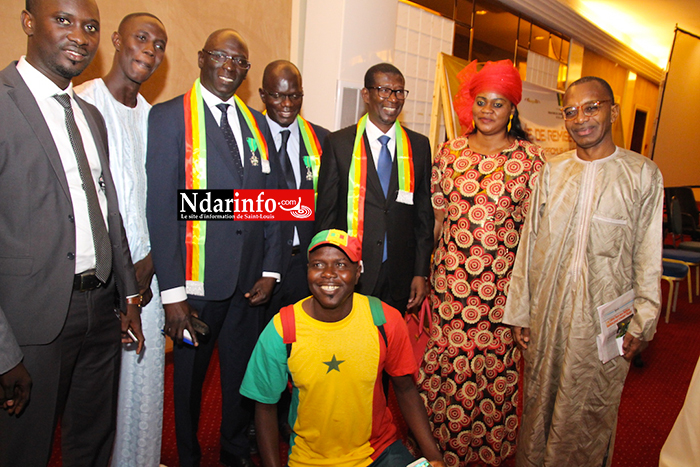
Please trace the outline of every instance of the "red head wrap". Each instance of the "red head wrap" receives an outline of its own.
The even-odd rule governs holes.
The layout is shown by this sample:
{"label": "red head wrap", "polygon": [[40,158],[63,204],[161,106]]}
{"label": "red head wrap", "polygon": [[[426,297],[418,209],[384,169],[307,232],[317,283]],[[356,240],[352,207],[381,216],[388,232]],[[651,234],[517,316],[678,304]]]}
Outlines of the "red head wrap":
{"label": "red head wrap", "polygon": [[495,62],[488,61],[481,70],[477,72],[477,62],[475,59],[456,76],[460,82],[460,88],[454,99],[453,105],[465,134],[471,132],[473,128],[473,117],[472,110],[476,94],[485,91],[495,92],[504,96],[514,105],[518,104],[522,97],[522,83],[520,75],[510,60],[503,60]]}

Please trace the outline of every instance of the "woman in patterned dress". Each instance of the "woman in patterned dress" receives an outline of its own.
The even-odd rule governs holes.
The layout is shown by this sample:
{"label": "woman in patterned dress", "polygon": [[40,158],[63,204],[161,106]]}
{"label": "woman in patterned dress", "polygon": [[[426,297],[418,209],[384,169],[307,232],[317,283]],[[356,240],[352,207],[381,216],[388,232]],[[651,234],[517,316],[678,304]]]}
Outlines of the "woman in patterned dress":
{"label": "woman in patterned dress", "polygon": [[447,466],[499,465],[514,452],[517,433],[518,362],[520,355],[514,344],[509,327],[501,323],[508,285],[531,188],[543,163],[539,147],[530,143],[520,124],[516,107],[522,96],[522,83],[518,72],[509,60],[488,63],[477,73],[475,60],[458,75],[461,85],[454,105],[466,134],[444,144],[435,157],[431,181],[436,222],[436,248],[431,279],[433,288],[431,298],[433,314],[431,335],[420,373],[419,387],[430,418],[433,433],[444,453]]}

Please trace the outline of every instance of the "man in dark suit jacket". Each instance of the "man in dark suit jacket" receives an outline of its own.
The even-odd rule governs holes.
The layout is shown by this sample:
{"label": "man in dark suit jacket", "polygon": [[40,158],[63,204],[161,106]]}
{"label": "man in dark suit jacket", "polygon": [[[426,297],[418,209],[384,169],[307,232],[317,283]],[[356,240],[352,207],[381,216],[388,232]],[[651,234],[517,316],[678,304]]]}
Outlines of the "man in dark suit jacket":
{"label": "man in dark suit jacket", "polygon": [[[395,124],[403,106],[407,93],[404,89],[404,77],[397,68],[387,63],[381,63],[370,68],[366,73],[362,96],[367,108],[366,129],[360,140],[366,152],[366,192],[363,206],[351,206],[360,212],[364,209],[364,229],[351,234],[362,237],[362,256],[364,271],[356,290],[360,293],[375,296],[403,312],[408,308],[421,304],[428,291],[426,280],[428,275],[433,242],[434,217],[430,199],[430,147],[427,137],[404,128],[412,156],[414,190],[410,194],[406,176],[400,181],[398,163],[401,149],[396,143],[401,127]],[[354,125],[330,134],[324,146],[318,184],[318,196],[315,231],[333,228],[349,231],[353,229],[348,224],[348,193],[350,172],[358,126]],[[382,166],[382,151],[386,151],[386,164]],[[386,191],[380,179],[380,172],[387,186]],[[388,142],[380,143],[387,137]]]}
{"label": "man in dark suit jacket", "polygon": [[[263,140],[256,140],[256,130],[273,147],[264,117],[258,112],[248,109],[234,94],[245,78],[249,68],[247,44],[236,31],[226,29],[213,32],[198,55],[200,77],[190,93],[153,107],[150,114],[147,159],[148,188],[147,213],[153,259],[166,315],[165,331],[176,343],[174,351],[175,378],[174,384],[176,431],[180,465],[199,466],[201,454],[197,436],[202,386],[215,343],[218,338],[222,386],[221,461],[226,465],[251,465],[248,440],[246,436],[252,409],[239,395],[239,387],[259,331],[259,314],[263,312],[261,305],[268,301],[279,276],[279,223],[256,221],[207,221],[199,235],[206,234],[201,259],[187,252],[196,249],[196,238],[188,247],[187,230],[196,226],[189,221],[178,221],[179,198],[177,190],[187,188],[186,156],[188,142],[193,151],[203,147],[187,137],[186,127],[197,129],[206,145],[206,164],[198,166],[206,178],[206,189],[256,189],[277,188],[277,181],[263,157]],[[198,339],[192,326],[192,316],[197,316],[210,327],[209,337]],[[200,110],[205,117],[204,131],[192,121]],[[182,345],[185,330],[197,346]],[[192,155],[193,166],[197,168],[196,155]],[[251,115],[250,123],[244,116]]]}
{"label": "man in dark suit jacket", "polygon": [[[275,153],[280,170],[278,180],[280,189],[314,189],[318,175],[318,166],[314,163],[321,158],[320,150],[329,130],[304,120],[299,115],[303,101],[302,75],[294,64],[285,60],[278,60],[268,64],[264,71],[262,86],[258,91],[266,110],[266,119],[275,143]],[[281,264],[282,277],[268,305],[264,320],[265,324],[283,307],[294,303],[310,295],[306,276],[307,268],[306,252],[314,231],[314,221],[295,220],[281,222],[282,253]],[[307,132],[308,140],[303,137],[301,132]]]}
{"label": "man in dark suit jacket", "polygon": [[[62,417],[62,458],[65,465],[108,465],[114,436],[114,403],[116,395],[120,349],[120,324],[114,313],[117,287],[121,295],[121,307],[128,312],[121,325],[131,327],[143,345],[138,308],[138,288],[118,207],[116,191],[109,170],[106,129],[99,111],[73,94],[71,78],[80,74],[93,58],[99,42],[99,11],[93,0],[33,0],[21,16],[23,31],[28,35],[27,55],[0,72],[0,252],[0,307],[7,321],[0,320],[0,353],[5,354],[9,346],[16,360],[17,341],[23,360],[0,376],[3,391],[0,400],[8,408],[26,397],[28,372],[33,382],[30,401],[18,418],[0,413],[0,465],[47,465],[56,419]],[[97,252],[101,240],[110,242]],[[64,21],[56,21],[57,10]]]}

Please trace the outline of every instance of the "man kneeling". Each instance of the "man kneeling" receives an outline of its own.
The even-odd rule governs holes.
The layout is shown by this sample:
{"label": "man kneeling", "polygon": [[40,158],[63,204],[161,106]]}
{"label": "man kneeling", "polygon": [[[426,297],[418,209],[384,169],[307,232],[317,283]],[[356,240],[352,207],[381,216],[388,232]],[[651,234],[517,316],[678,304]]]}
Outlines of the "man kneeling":
{"label": "man kneeling", "polygon": [[327,230],[318,233],[311,241],[308,251],[308,279],[311,296],[280,310],[262,333],[251,357],[241,389],[241,394],[257,401],[255,414],[258,443],[264,467],[280,466],[276,405],[291,375],[293,391],[289,422],[293,430],[290,441],[289,466],[367,466],[404,467],[414,460],[399,440],[384,394],[381,375],[384,370],[389,374],[403,415],[426,458],[436,467],[445,467],[430,430],[426,414],[413,380],[416,366],[405,325],[400,312],[375,298],[353,293],[361,273],[361,242],[339,230]]}

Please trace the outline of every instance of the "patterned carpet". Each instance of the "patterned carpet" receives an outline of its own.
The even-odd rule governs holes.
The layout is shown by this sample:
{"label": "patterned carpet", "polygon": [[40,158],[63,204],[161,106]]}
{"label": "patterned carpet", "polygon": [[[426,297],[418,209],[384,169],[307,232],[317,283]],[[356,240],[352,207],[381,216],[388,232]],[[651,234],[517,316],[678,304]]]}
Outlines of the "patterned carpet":
{"label": "patterned carpet", "polygon": [[[622,397],[613,463],[613,467],[658,467],[659,453],[681,407],[696,363],[700,355],[700,297],[696,297],[694,304],[688,304],[687,290],[684,283],[679,293],[677,311],[671,315],[670,323],[666,324],[661,317],[655,338],[642,354],[645,365],[641,368],[631,367]],[[218,466],[220,411],[221,398],[218,380],[219,374],[217,353],[215,354],[206,383],[199,434],[203,453],[202,467]],[[172,360],[169,354],[166,360],[165,411],[163,427],[162,463],[170,467],[179,466],[175,441],[172,390]],[[58,435],[54,447],[54,454],[49,466],[61,466]],[[667,297],[668,285],[663,282],[663,296]]]}

